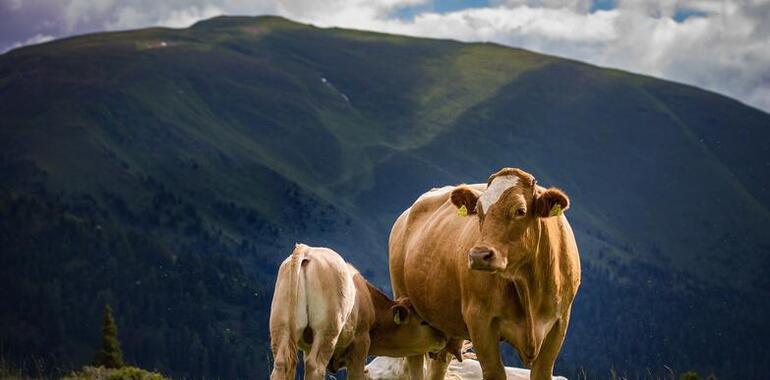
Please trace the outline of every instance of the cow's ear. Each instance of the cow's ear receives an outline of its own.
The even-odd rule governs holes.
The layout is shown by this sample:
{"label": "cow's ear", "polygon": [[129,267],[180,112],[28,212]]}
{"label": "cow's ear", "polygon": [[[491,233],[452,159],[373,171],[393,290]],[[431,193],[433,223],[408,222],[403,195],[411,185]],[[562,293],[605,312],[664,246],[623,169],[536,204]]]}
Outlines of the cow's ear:
{"label": "cow's ear", "polygon": [[467,215],[471,215],[476,214],[477,210],[476,209],[477,202],[479,197],[478,193],[466,186],[462,185],[454,189],[451,194],[451,201],[459,210],[463,210]]}
{"label": "cow's ear", "polygon": [[409,319],[410,315],[410,309],[403,305],[397,304],[392,308],[394,323],[397,325],[402,325],[407,323]]}
{"label": "cow's ear", "polygon": [[560,215],[569,208],[570,201],[566,194],[560,190],[555,188],[551,188],[539,193],[536,198],[534,204],[534,215],[540,217],[547,217]]}

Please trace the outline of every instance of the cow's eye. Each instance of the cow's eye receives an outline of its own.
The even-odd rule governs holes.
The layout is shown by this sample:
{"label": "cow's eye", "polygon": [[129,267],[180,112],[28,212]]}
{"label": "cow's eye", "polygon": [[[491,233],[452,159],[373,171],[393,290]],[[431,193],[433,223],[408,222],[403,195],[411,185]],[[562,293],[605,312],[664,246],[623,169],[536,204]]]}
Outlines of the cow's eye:
{"label": "cow's eye", "polygon": [[515,215],[518,217],[525,216],[526,214],[526,209],[522,207],[515,209]]}

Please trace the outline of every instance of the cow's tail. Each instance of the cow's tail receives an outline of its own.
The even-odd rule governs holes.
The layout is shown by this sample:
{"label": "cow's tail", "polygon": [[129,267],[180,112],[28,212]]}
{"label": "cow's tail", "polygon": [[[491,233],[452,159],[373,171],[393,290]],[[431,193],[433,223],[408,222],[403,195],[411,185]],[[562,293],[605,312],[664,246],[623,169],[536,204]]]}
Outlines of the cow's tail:
{"label": "cow's tail", "polygon": [[305,299],[299,299],[299,287],[305,285],[300,282],[302,267],[302,263],[309,247],[303,244],[296,244],[295,248],[290,257],[288,268],[283,274],[287,276],[288,294],[286,305],[286,328],[284,331],[286,334],[274,353],[276,362],[271,376],[271,380],[294,380],[294,375],[298,358],[298,344],[300,336],[297,335],[299,327],[297,324],[297,311],[299,307],[306,308]]}

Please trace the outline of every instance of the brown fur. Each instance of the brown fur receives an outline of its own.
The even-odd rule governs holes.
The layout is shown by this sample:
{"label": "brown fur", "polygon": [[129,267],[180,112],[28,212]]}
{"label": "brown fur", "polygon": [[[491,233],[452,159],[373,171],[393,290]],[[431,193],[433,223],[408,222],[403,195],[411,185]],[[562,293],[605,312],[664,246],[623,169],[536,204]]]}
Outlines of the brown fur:
{"label": "brown fur", "polygon": [[[532,367],[532,380],[549,380],[567,328],[572,302],[580,282],[580,266],[577,247],[570,227],[565,216],[543,217],[538,214],[538,200],[547,203],[569,201],[562,191],[537,187],[534,177],[519,169],[506,168],[492,175],[488,184],[500,175],[517,175],[521,180],[515,186],[503,192],[499,200],[477,217],[457,217],[455,199],[463,199],[462,205],[475,201],[468,194],[478,197],[489,184],[462,185],[456,188],[424,195],[400,216],[392,228],[390,239],[390,260],[391,280],[396,296],[408,296],[421,317],[450,337],[453,342],[470,338],[473,342],[486,379],[505,379],[505,372],[500,357],[498,342],[503,339],[513,345],[524,363]],[[492,257],[476,270],[469,269],[469,253],[472,249],[492,252]],[[448,361],[430,361],[430,377],[441,379]],[[422,364],[422,357],[412,357],[407,360],[412,371]],[[525,209],[524,215],[518,215],[518,209]]]}

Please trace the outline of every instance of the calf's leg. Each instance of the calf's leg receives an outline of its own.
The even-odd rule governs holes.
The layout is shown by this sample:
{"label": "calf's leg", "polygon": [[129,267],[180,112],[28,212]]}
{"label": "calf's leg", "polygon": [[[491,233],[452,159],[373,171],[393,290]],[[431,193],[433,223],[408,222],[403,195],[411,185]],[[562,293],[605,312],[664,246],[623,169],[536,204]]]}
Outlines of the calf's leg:
{"label": "calf's leg", "polygon": [[424,380],[424,360],[425,354],[410,356],[406,358],[406,374],[409,380]]}
{"label": "calf's leg", "polygon": [[274,360],[273,369],[270,376],[270,380],[294,380],[296,371],[297,359],[296,345],[292,344],[288,341],[291,338],[288,336],[275,336],[271,346]]}
{"label": "calf's leg", "polygon": [[313,336],[313,342],[310,350],[305,353],[305,370],[304,380],[324,380],[326,375],[327,366],[333,354],[338,338],[339,331],[334,329],[330,331],[321,331]]}
{"label": "calf's leg", "polygon": [[346,354],[347,358],[347,378],[351,380],[365,380],[365,371],[366,359],[370,344],[370,340],[368,335],[363,335],[356,339],[350,349]]}

